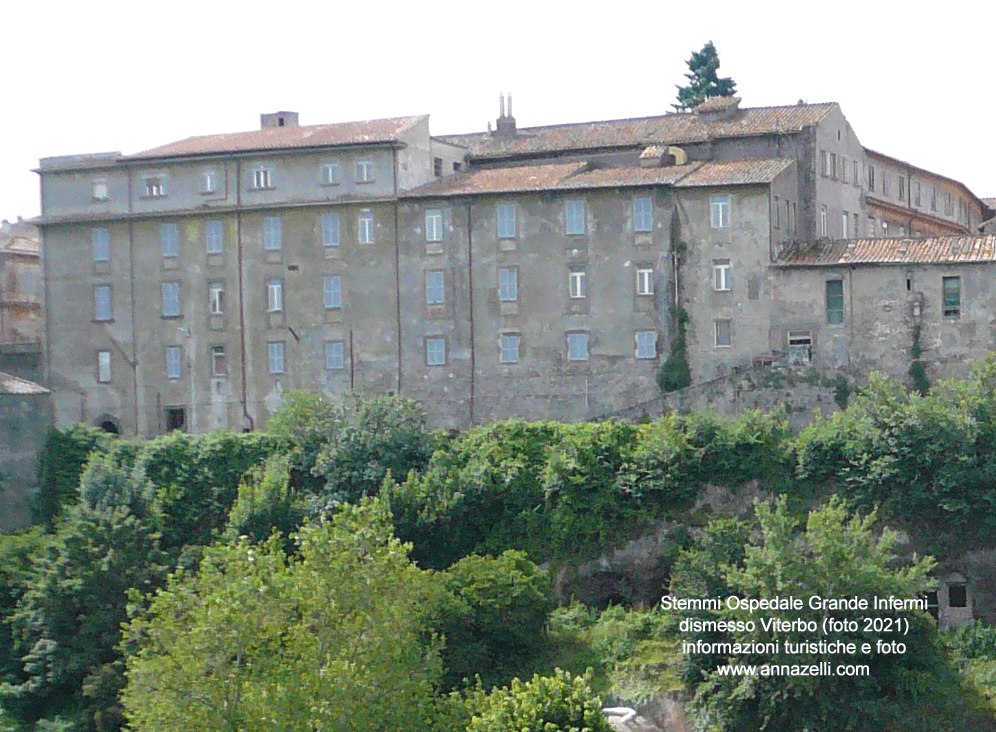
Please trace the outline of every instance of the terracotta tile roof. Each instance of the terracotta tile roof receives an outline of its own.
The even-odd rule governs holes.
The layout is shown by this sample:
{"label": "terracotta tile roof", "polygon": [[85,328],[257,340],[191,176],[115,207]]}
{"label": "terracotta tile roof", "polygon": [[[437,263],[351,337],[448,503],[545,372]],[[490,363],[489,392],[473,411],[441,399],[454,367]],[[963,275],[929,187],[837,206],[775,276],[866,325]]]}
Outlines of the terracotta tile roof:
{"label": "terracotta tile roof", "polygon": [[988,262],[996,261],[996,236],[976,236],[972,237],[942,237],[923,239],[864,239],[795,244],[779,256],[777,264],[784,266],[827,266],[865,264],[906,264],[910,263],[941,264]]}
{"label": "terracotta tile roof", "polygon": [[769,183],[786,170],[794,165],[794,159],[762,159],[760,160],[749,160],[706,163],[694,170],[677,182],[676,186],[681,188],[726,185],[740,185]]}
{"label": "terracotta tile roof", "polygon": [[904,167],[938,179],[948,181],[957,185],[978,201],[983,202],[986,200],[977,197],[965,184],[960,181],[915,165],[901,159],[864,147],[864,151],[867,156],[888,162],[894,165]]}
{"label": "terracotta tile roof", "polygon": [[674,113],[652,117],[559,125],[519,129],[513,138],[483,133],[441,136],[442,140],[469,147],[471,158],[488,159],[553,153],[559,151],[643,147],[654,144],[673,145],[727,137],[737,137],[779,132],[795,132],[822,121],[836,103],[738,109],[727,118],[713,121],[703,120],[695,113]]}
{"label": "terracotta tile roof", "polygon": [[192,137],[131,155],[125,156],[121,160],[140,160],[227,153],[348,145],[386,143],[398,140],[399,136],[416,123],[425,119],[427,115],[305,126],[278,127],[242,132]]}
{"label": "terracotta tile roof", "polygon": [[696,113],[704,113],[717,112],[725,110],[740,103],[741,98],[734,96],[732,97],[712,97],[695,106],[693,111]]}
{"label": "terracotta tile roof", "polygon": [[5,372],[0,371],[0,394],[14,394],[21,395],[42,394],[49,393],[49,390],[31,381],[14,376]]}
{"label": "terracotta tile roof", "polygon": [[403,194],[401,198],[415,198],[553,190],[566,190],[650,186],[692,187],[767,183],[794,164],[793,160],[777,159],[722,162],[693,162],[686,165],[652,168],[633,167],[613,168],[592,168],[585,162],[565,164],[541,165],[481,169],[448,177],[428,184]]}

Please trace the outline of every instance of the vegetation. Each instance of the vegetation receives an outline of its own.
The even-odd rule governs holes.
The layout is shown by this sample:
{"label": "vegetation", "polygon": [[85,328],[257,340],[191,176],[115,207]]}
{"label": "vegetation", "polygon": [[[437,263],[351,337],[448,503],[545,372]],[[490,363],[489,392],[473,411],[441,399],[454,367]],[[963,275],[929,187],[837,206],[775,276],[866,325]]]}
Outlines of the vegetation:
{"label": "vegetation", "polygon": [[686,344],[688,316],[686,311],[680,307],[675,309],[676,334],[672,341],[668,358],[661,364],[657,376],[658,385],[662,393],[667,393],[688,387],[691,383],[691,377]]}
{"label": "vegetation", "polygon": [[720,65],[719,56],[714,44],[709,40],[698,53],[693,51],[690,59],[686,62],[689,69],[685,76],[688,81],[686,86],[678,86],[678,103],[673,106],[679,111],[690,109],[713,97],[730,97],[736,95],[736,85],[731,77],[720,78],[717,73]]}
{"label": "vegetation", "polygon": [[922,359],[922,345],[921,341],[922,331],[921,323],[917,323],[913,329],[911,353],[911,362],[909,370],[909,374],[912,380],[913,389],[922,396],[927,394],[931,384],[927,378],[925,368]]}

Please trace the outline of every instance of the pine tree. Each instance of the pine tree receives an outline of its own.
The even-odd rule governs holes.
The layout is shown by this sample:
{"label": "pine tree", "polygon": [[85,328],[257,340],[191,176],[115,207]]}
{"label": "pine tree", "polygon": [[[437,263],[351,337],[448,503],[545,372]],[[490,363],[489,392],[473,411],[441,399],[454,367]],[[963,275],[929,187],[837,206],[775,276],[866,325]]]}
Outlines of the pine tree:
{"label": "pine tree", "polygon": [[736,94],[736,84],[731,77],[719,78],[717,74],[720,63],[717,51],[711,40],[698,52],[693,52],[687,63],[689,70],[685,75],[689,82],[687,86],[678,86],[678,103],[673,105],[677,111],[688,110],[712,97],[728,97]]}

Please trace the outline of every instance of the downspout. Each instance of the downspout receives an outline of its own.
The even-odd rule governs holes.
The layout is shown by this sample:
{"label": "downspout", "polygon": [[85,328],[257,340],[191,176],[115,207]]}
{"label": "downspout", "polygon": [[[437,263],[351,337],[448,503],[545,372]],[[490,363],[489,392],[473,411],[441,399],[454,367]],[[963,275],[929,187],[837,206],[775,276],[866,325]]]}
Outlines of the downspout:
{"label": "downspout", "polygon": [[468,263],[468,276],[470,343],[470,391],[469,395],[470,417],[470,426],[475,424],[476,369],[475,348],[474,294],[472,235],[472,199],[467,205]]}
{"label": "downspout", "polygon": [[[247,353],[245,327],[243,246],[241,232],[241,160],[234,159],[236,167],[236,237],[238,272],[239,302],[239,319],[240,327],[242,414],[248,425],[249,431],[255,430],[254,420],[248,409],[247,360]],[[227,165],[225,170],[226,180],[226,198],[230,195],[228,167]]]}
{"label": "downspout", "polygon": [[[45,226],[39,226],[41,236],[39,244],[43,273],[43,286],[44,308],[43,313],[45,337],[43,345],[43,377],[45,386],[50,389],[52,388],[50,365],[51,323],[49,276],[48,259],[46,254],[45,237]],[[44,182],[44,176],[39,172],[40,184],[40,191],[41,217],[45,216],[44,205],[45,201]],[[81,396],[81,414],[83,401]]]}
{"label": "downspout", "polygon": [[138,367],[136,333],[135,282],[134,255],[134,225],[132,216],[133,212],[133,169],[128,167],[128,210],[129,216],[128,223],[129,245],[130,295],[131,323],[131,335],[132,351],[131,366],[133,370],[133,414],[136,436],[139,432],[138,379]]}
{"label": "downspout", "polygon": [[398,170],[397,147],[392,147],[393,169],[393,189],[394,235],[395,253],[396,317],[397,359],[396,392],[397,397],[401,398],[402,378],[402,338],[400,278],[400,240],[398,205]]}

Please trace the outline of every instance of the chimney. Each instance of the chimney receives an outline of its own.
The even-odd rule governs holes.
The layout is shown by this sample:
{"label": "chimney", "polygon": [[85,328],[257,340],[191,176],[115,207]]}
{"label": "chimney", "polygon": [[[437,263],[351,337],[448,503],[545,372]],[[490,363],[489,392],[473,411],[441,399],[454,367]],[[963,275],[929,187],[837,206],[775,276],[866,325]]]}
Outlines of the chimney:
{"label": "chimney", "polygon": [[285,111],[270,113],[264,113],[260,115],[261,129],[275,128],[280,127],[295,127],[299,126],[299,116],[297,112]]}
{"label": "chimney", "polygon": [[515,119],[512,115],[512,102],[511,95],[509,92],[508,97],[508,114],[505,113],[505,98],[503,94],[500,94],[500,114],[497,120],[497,124],[496,135],[501,136],[514,137],[516,133],[516,124]]}

